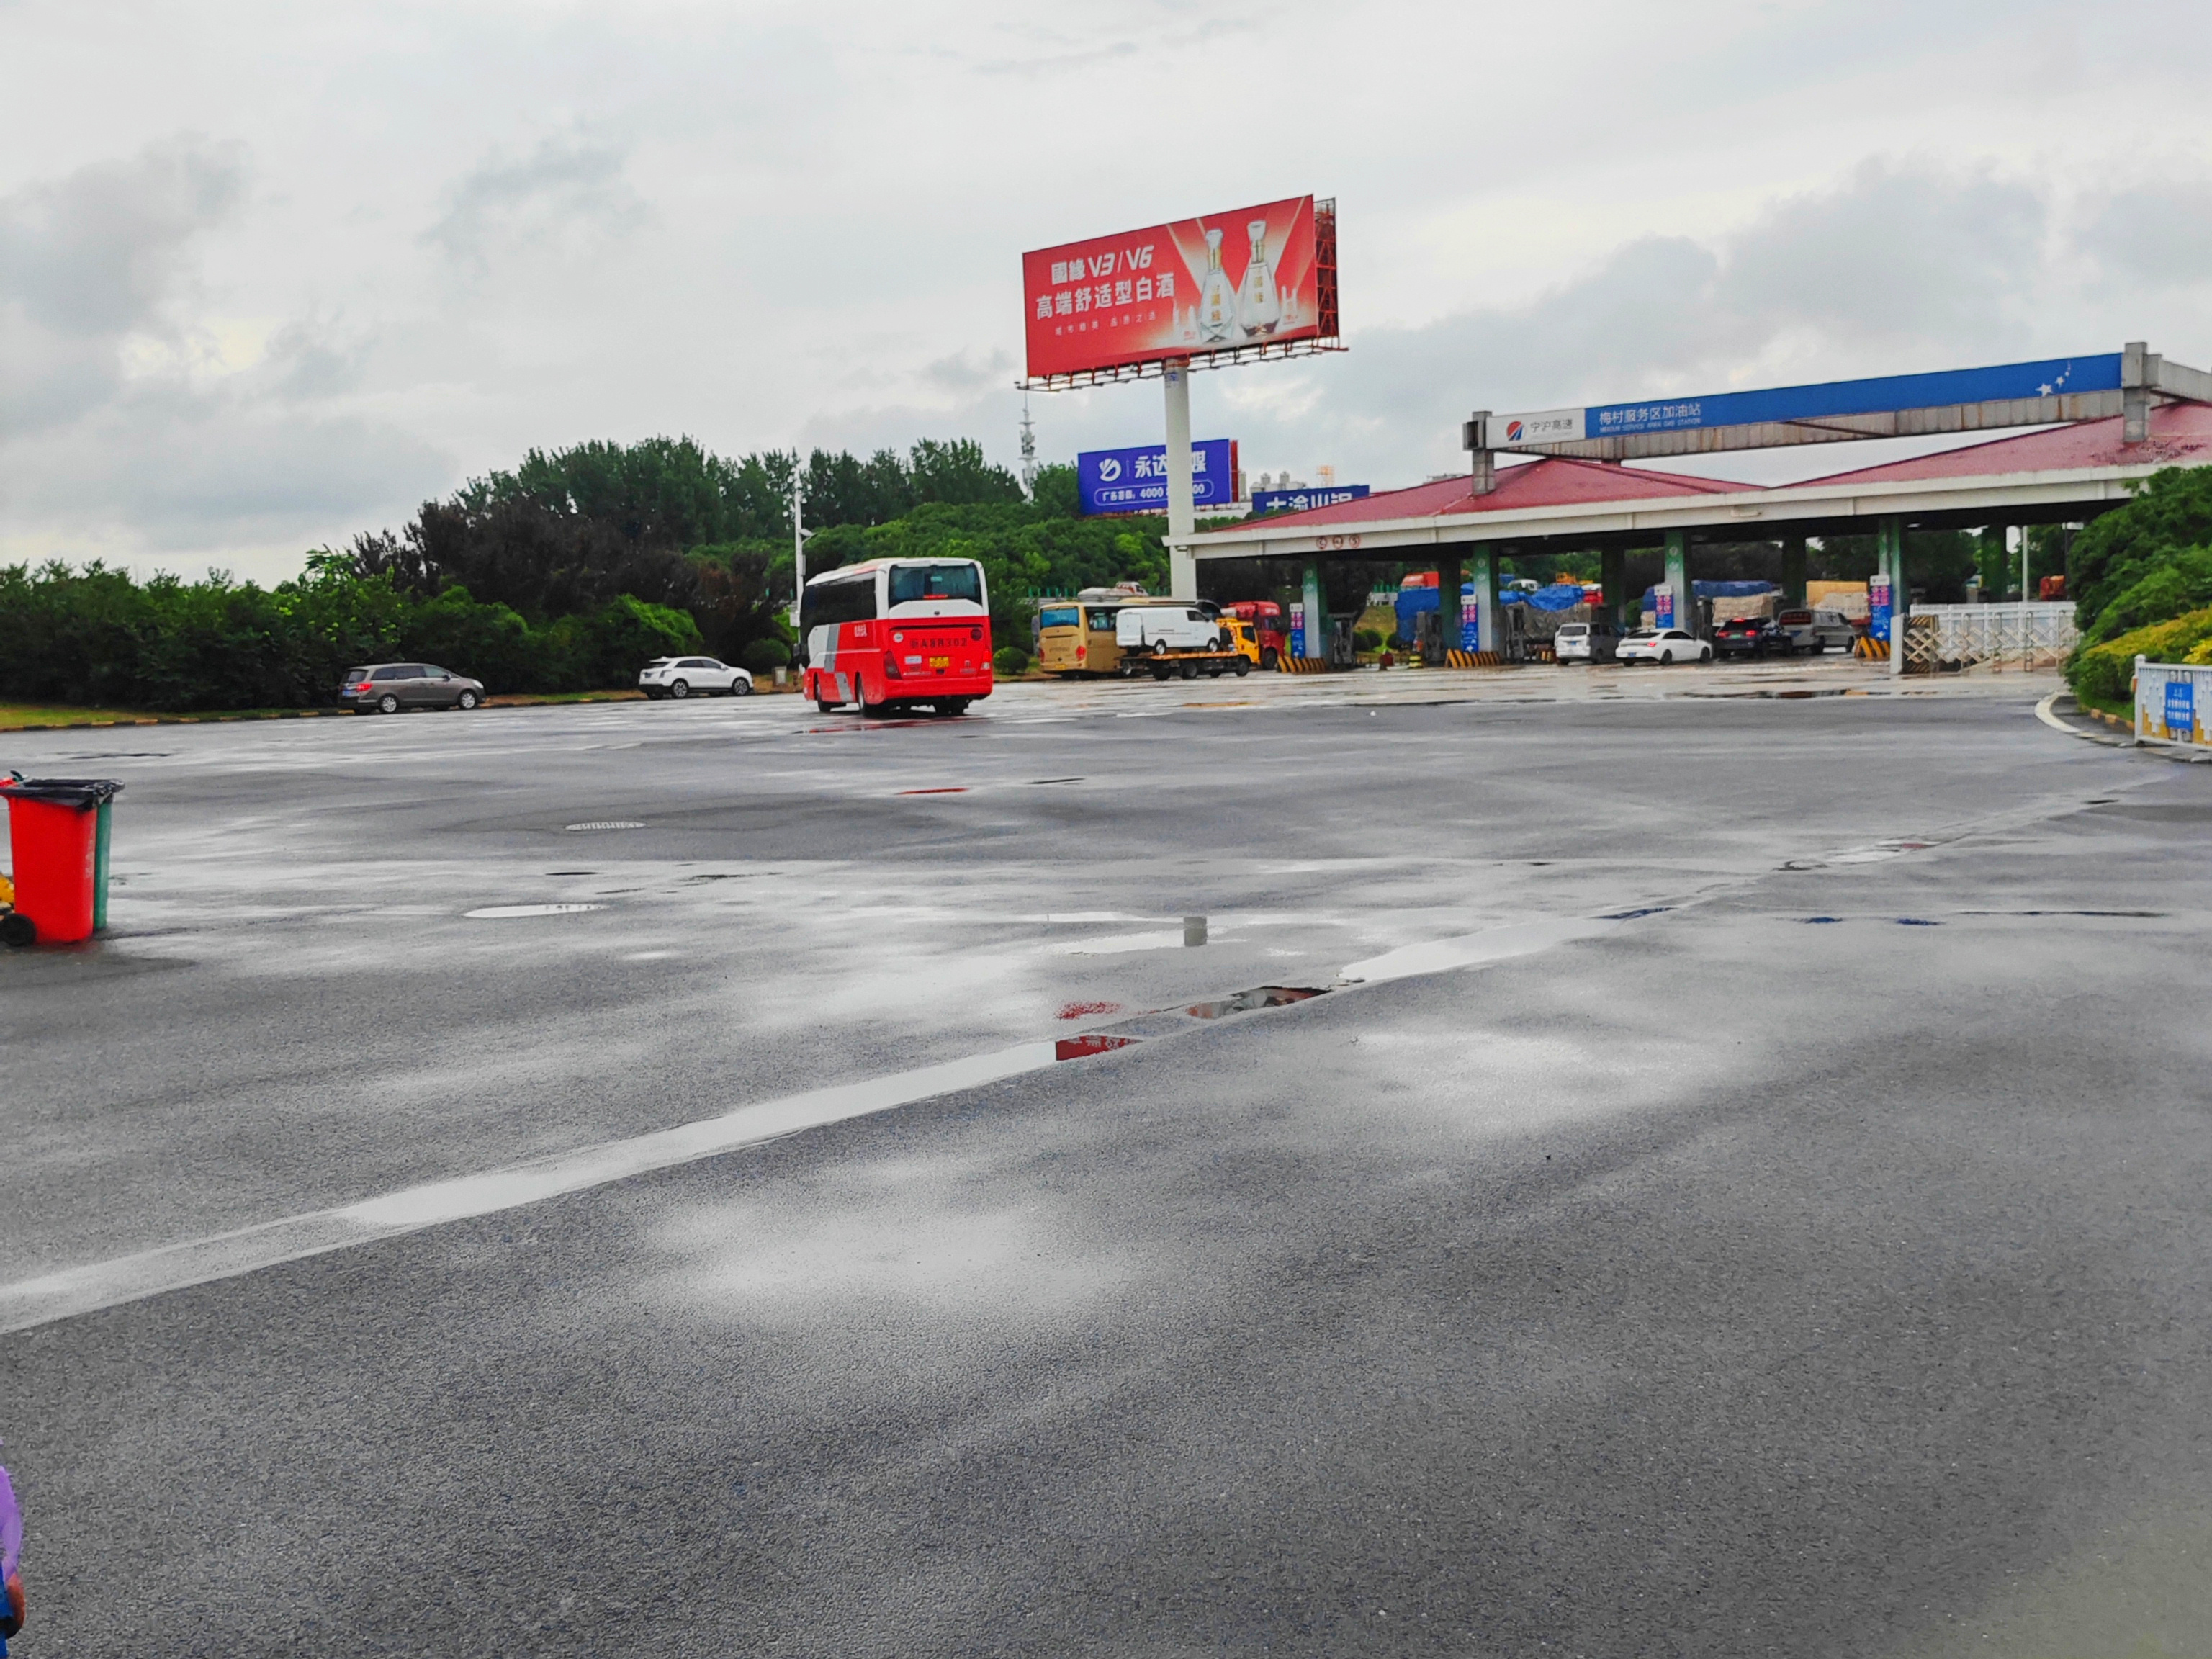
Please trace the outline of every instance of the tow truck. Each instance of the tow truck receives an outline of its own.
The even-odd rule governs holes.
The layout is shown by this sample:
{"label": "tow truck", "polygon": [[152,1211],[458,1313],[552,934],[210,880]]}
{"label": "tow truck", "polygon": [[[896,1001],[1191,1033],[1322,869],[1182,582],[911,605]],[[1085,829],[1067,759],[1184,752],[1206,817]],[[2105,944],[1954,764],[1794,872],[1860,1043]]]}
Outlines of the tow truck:
{"label": "tow truck", "polygon": [[1116,641],[1120,653],[1117,672],[1125,678],[1147,672],[1154,678],[1219,677],[1225,672],[1243,677],[1260,661],[1261,649],[1253,623],[1240,617],[1220,615],[1212,605],[1155,604],[1126,605],[1116,617]]}

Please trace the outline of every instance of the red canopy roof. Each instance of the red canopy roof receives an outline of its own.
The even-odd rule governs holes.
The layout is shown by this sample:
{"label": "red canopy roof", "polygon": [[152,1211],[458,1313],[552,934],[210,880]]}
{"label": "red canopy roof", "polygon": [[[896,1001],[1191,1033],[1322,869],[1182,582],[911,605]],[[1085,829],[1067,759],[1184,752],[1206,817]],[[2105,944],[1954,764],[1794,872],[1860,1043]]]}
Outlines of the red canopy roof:
{"label": "red canopy roof", "polygon": [[[1458,476],[1297,514],[1274,514],[1245,524],[1321,526],[1340,522],[1363,523],[1617,501],[1646,501],[1667,496],[1739,493],[1757,486],[1649,471],[1580,459],[1544,458],[1528,464],[1498,468],[1496,489],[1486,495],[1473,495],[1468,477]],[[1242,534],[1245,525],[1206,534]]]}
{"label": "red canopy roof", "polygon": [[1993,440],[1922,457],[1805,481],[1808,486],[1911,482],[2106,467],[2201,464],[2212,459],[2212,406],[2180,404],[2154,407],[2150,412],[2149,438],[2132,447],[2123,443],[2124,418],[2109,417]]}

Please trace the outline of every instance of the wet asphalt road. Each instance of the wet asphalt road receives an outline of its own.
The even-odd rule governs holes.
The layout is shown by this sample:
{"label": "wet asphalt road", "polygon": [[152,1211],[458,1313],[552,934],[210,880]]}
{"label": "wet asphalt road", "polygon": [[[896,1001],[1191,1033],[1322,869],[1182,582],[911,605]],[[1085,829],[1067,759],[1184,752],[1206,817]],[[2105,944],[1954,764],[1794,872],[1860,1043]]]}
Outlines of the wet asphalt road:
{"label": "wet asphalt road", "polygon": [[[2076,741],[2036,721],[2019,685],[1785,701],[1681,692],[1881,684],[1832,678],[1538,676],[1008,690],[970,720],[863,726],[780,700],[0,737],[0,764],[124,778],[112,938],[85,952],[0,958],[0,1314],[23,1282],[840,1085],[1095,1030],[1152,1034],[1135,1045],[621,1181],[41,1322],[0,1335],[0,1431],[31,1515],[29,1654],[1948,1654],[2212,1651],[2206,927],[2212,771]],[[1292,1006],[1205,1021],[1169,1012],[1262,984],[1319,987],[1380,957],[1367,982]],[[1559,940],[1489,964],[1389,977],[1439,940]]]}

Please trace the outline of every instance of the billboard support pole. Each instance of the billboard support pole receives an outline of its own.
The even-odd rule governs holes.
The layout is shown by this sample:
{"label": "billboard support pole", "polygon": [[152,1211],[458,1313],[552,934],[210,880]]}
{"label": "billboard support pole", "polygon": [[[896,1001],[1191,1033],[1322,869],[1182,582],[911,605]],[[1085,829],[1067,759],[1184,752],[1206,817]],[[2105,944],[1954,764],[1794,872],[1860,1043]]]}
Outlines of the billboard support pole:
{"label": "billboard support pole", "polygon": [[1189,364],[1187,358],[1168,362],[1163,377],[1165,397],[1166,454],[1169,518],[1167,538],[1170,556],[1170,596],[1178,599],[1197,599],[1196,562],[1189,543],[1194,532],[1194,505],[1190,434]]}

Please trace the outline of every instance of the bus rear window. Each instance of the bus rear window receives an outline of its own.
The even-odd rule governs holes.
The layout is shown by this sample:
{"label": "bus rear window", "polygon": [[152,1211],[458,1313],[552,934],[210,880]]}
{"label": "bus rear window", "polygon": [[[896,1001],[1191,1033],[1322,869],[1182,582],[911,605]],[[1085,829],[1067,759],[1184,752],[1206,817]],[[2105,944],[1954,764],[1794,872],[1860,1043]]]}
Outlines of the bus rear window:
{"label": "bus rear window", "polygon": [[889,599],[891,605],[930,599],[951,599],[981,603],[981,592],[979,567],[969,562],[935,565],[893,565],[889,576]]}
{"label": "bus rear window", "polygon": [[1039,616],[1040,628],[1073,627],[1079,625],[1079,612],[1075,607],[1048,607],[1042,610]]}

